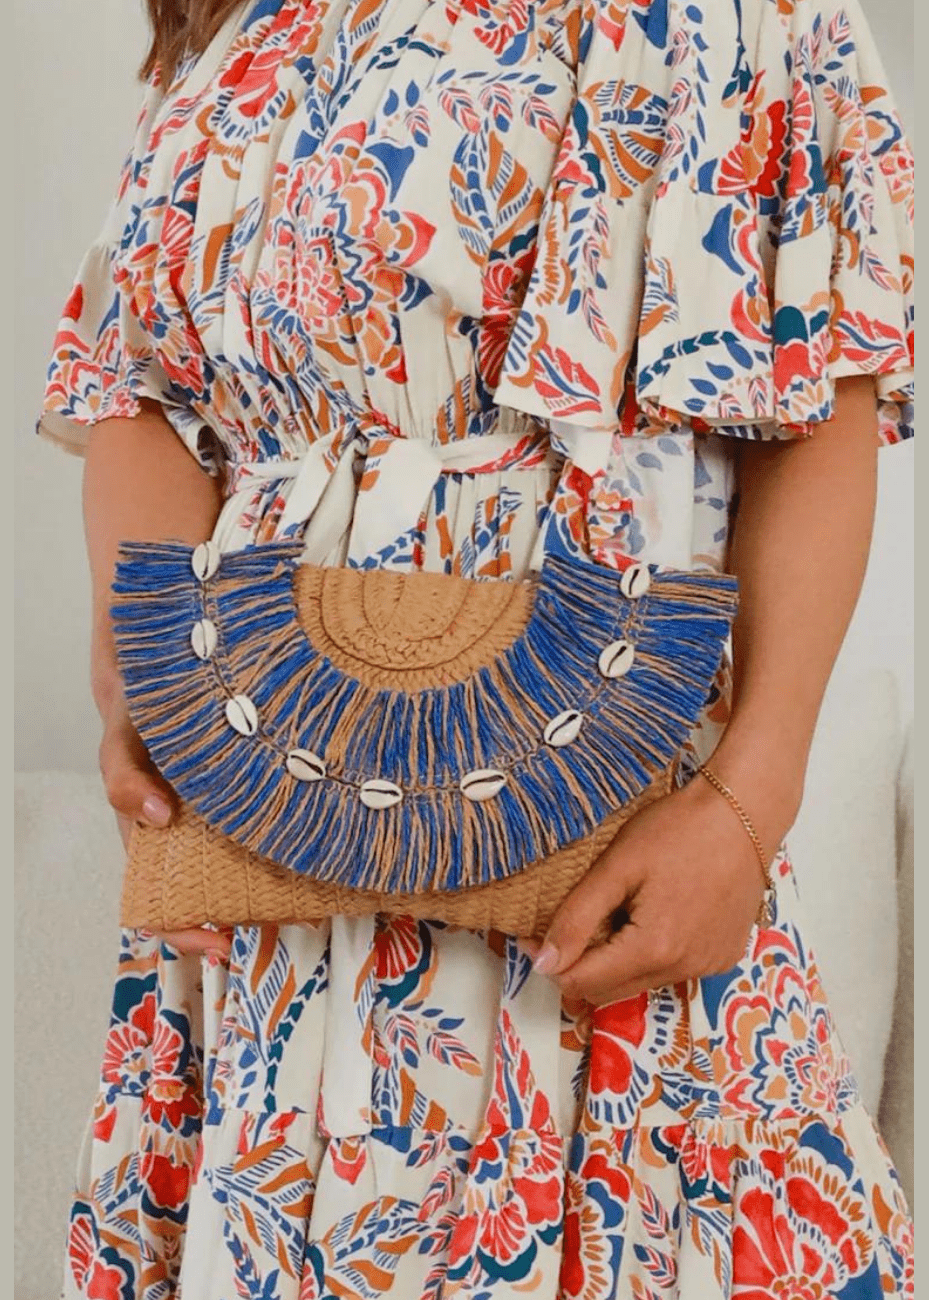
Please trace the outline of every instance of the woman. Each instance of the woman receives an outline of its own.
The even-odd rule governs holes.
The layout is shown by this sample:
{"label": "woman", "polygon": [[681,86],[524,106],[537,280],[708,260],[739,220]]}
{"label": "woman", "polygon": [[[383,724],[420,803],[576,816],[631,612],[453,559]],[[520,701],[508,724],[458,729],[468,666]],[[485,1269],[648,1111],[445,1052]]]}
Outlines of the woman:
{"label": "woman", "polygon": [[[532,4],[254,0],[199,5],[185,34],[181,4],[151,4],[155,33],[141,114],[110,217],[81,267],[54,347],[40,431],[86,454],[85,511],[96,608],[92,683],[103,721],[101,772],[121,823],[167,824],[177,804],[128,721],[107,612],[116,545],[124,537],[203,540],[223,507],[222,548],[232,551],[297,528],[314,563],[522,578],[555,492],[581,549],[614,568],[635,560],[736,573],[742,594],[732,651],[687,746],[678,789],[635,815],[559,912],[543,945],[398,917],[154,934],[124,929],[99,1094],[81,1153],[68,1242],[65,1296],[138,1298],[507,1297],[876,1297],[912,1295],[912,1221],[886,1148],[861,1100],[822,988],[784,838],[797,813],[816,713],[860,588],[872,528],[877,450],[911,435],[912,161],[858,0],[548,1]],[[764,882],[746,818],[777,881],[773,919],[755,923]],[[631,922],[608,944],[585,949],[600,920],[625,900]],[[708,759],[743,813],[695,769]]]}

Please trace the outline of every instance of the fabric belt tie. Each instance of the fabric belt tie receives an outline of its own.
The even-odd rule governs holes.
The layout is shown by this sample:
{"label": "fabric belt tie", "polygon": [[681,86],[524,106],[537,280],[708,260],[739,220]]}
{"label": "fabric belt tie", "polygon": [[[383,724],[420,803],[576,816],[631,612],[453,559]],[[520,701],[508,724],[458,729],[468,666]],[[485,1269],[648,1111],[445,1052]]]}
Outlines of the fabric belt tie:
{"label": "fabric belt tie", "polygon": [[[611,441],[606,433],[553,421],[549,431],[500,432],[443,443],[396,435],[383,427],[340,429],[315,440],[301,457],[231,462],[231,487],[212,535],[223,552],[242,546],[241,520],[256,489],[273,482],[292,482],[273,539],[295,535],[305,524],[306,560],[319,563],[351,532],[353,549],[368,556],[378,554],[409,527],[409,508],[398,518],[398,502],[421,501],[420,514],[425,511],[442,474],[480,474],[570,463],[592,477],[604,468]],[[365,509],[356,517],[353,504],[361,490],[365,496]],[[361,456],[365,462],[358,479],[355,461]]]}

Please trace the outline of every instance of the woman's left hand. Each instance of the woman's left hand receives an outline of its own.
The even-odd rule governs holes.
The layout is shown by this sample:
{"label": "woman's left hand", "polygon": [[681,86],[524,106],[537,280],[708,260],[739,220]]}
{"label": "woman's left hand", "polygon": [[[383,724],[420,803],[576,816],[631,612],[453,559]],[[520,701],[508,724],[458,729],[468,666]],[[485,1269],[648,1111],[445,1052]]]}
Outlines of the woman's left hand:
{"label": "woman's left hand", "polygon": [[[599,1005],[634,996],[648,989],[729,970],[743,958],[766,886],[758,857],[743,825],[728,802],[700,775],[634,814],[563,903],[549,927],[544,944],[525,943],[541,971],[553,977],[567,996]],[[604,919],[622,907],[629,919],[605,942],[588,949],[589,941]]]}

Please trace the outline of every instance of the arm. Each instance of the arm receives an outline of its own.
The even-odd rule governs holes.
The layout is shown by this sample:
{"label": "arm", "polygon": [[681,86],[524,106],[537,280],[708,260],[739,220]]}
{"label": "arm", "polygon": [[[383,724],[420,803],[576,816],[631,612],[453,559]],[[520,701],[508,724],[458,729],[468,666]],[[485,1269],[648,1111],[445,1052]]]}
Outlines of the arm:
{"label": "arm", "polygon": [[134,418],[114,418],[101,421],[90,429],[83,477],[83,506],[86,543],[91,574],[93,610],[91,657],[91,682],[96,705],[103,718],[120,689],[109,616],[110,590],[120,540],[176,540],[195,545],[211,534],[221,503],[220,485],[199,467],[155,402],[145,401],[143,413]]}
{"label": "arm", "polygon": [[775,850],[799,811],[810,746],[826,686],[859,596],[870,549],[877,488],[877,414],[872,382],[867,376],[838,382],[835,417],[806,440],[788,443],[741,444],[737,454],[738,508],[728,566],[740,583],[740,610],[733,627],[734,687],[732,715],[713,757],[713,769],[738,793],[770,852]]}
{"label": "arm", "polygon": [[[175,809],[173,792],[154,767],[130,719],[117,666],[109,611],[110,591],[120,540],[177,540],[194,545],[211,534],[221,503],[220,483],[201,470],[155,402],[145,402],[142,414],[132,418],[110,418],[92,427],[88,440],[83,483],[85,533],[92,587],[91,683],[94,698],[104,726],[98,756],[107,796],[116,811],[123,842],[127,844],[133,820],[157,826],[168,825]],[[227,952],[226,939],[211,929],[172,932],[163,936],[182,950]]]}
{"label": "arm", "polygon": [[[733,628],[734,696],[730,720],[712,759],[712,767],[742,801],[771,858],[799,810],[810,745],[825,688],[859,594],[869,551],[876,495],[877,415],[872,380],[857,377],[838,381],[835,417],[805,440],[740,444],[737,452],[738,504],[728,568],[740,578],[740,609]],[[633,816],[565,903],[552,924],[538,968],[557,977],[567,993],[600,1003],[630,997],[646,988],[731,969],[743,955],[765,884],[751,842],[729,805],[701,777]],[[605,944],[583,952],[601,919],[623,904],[631,920]]]}

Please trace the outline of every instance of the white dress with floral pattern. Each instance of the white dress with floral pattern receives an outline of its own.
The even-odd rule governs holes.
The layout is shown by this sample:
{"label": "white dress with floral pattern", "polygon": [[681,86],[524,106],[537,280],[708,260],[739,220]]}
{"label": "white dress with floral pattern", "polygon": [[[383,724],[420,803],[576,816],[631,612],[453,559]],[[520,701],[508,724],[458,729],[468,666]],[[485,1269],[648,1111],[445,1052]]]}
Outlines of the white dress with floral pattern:
{"label": "white dress with floral pattern", "polygon": [[[912,434],[912,161],[859,0],[247,0],[167,87],[151,78],[112,209],[80,269],[53,348],[40,431],[80,451],[89,426],[155,399],[204,469],[222,475],[227,499],[218,533],[226,551],[298,533],[314,562],[513,580],[527,574],[554,493],[578,548],[600,561],[725,569],[734,503],[733,450],[743,438],[816,436],[842,374],[874,374],[885,447]],[[786,845],[776,855],[777,911],[732,970],[591,1010],[563,1000],[511,937],[398,917],[234,929],[230,961],[212,966],[140,931],[122,930],[101,1082],[78,1165],[62,1295],[97,1300],[451,1300],[724,1300],[864,1300],[913,1295],[912,1219],[887,1150],[863,1102],[828,1008]],[[726,721],[731,682],[727,662],[688,744],[685,771],[711,752]]]}

